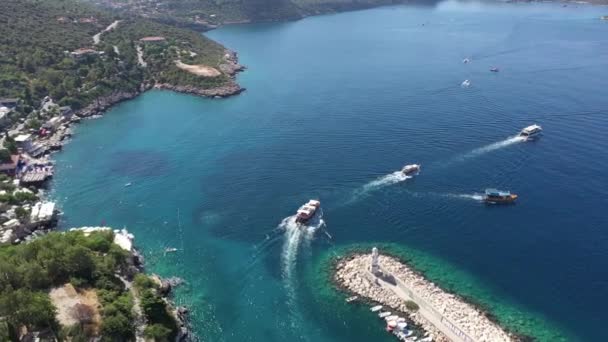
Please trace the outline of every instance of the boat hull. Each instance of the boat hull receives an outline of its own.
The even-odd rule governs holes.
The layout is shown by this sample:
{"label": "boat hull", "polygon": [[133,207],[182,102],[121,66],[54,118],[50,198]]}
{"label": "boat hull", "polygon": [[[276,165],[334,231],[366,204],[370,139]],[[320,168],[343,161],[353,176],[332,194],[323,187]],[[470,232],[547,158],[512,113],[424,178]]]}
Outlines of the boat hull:
{"label": "boat hull", "polygon": [[484,199],[485,202],[489,204],[510,204],[515,203],[515,202],[518,197],[517,195],[513,194],[511,194],[511,195],[503,197],[494,197],[486,196]]}

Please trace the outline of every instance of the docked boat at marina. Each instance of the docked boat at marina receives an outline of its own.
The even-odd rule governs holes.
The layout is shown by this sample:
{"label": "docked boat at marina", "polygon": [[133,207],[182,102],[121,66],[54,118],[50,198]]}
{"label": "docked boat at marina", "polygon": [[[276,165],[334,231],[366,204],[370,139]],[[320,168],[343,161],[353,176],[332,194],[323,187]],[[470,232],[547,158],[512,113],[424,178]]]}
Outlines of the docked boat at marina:
{"label": "docked boat at marina", "polygon": [[392,313],[388,311],[384,312],[382,312],[378,314],[378,317],[383,318],[390,316]]}
{"label": "docked boat at marina", "polygon": [[518,197],[517,195],[512,193],[508,191],[503,191],[495,189],[486,189],[485,192],[484,200],[486,203],[497,204],[506,204],[513,203]]}
{"label": "docked boat at marina", "polygon": [[304,223],[308,222],[311,218],[313,218],[320,207],[320,201],[311,199],[305,204],[298,209],[296,215],[296,222],[299,223]]}
{"label": "docked boat at marina", "polygon": [[526,127],[520,132],[519,136],[525,138],[526,140],[530,140],[534,139],[538,137],[542,134],[542,128],[540,125],[534,124],[527,127]]}
{"label": "docked boat at marina", "polygon": [[407,176],[419,173],[420,171],[420,165],[418,164],[408,164],[410,165],[405,165],[401,171],[403,174]]}
{"label": "docked boat at marina", "polygon": [[370,308],[371,313],[372,312],[376,312],[379,311],[384,307],[381,305],[377,305],[375,306]]}

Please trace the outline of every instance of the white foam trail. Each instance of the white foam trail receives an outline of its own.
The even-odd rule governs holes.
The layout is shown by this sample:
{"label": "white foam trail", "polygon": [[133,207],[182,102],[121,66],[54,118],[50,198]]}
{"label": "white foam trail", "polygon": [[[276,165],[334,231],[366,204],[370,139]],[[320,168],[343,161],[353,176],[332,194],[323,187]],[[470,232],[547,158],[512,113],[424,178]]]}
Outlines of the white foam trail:
{"label": "white foam trail", "polygon": [[446,197],[458,198],[463,199],[468,199],[477,201],[481,201],[484,199],[483,195],[477,194],[445,194]]}
{"label": "white foam trail", "polygon": [[400,171],[396,171],[392,173],[381,177],[363,186],[365,190],[369,190],[378,188],[389,185],[395,184],[406,180],[412,178],[412,176],[408,176]]}
{"label": "white foam trail", "polygon": [[297,264],[297,258],[301,242],[305,247],[309,247],[315,232],[326,224],[322,218],[322,211],[308,225],[297,225],[295,215],[285,218],[277,228],[284,230],[284,242],[281,256],[282,272],[282,276],[284,280],[287,297],[287,303],[289,310],[289,318],[292,328],[296,328],[302,320],[298,307],[296,295],[297,285],[295,276],[295,272]]}
{"label": "white foam trail", "polygon": [[390,185],[402,182],[413,177],[405,175],[402,171],[396,171],[395,172],[385,175],[370,182],[366,184],[361,188],[354,190],[351,199],[343,203],[346,205],[349,205],[359,200],[369,192]]}
{"label": "white foam trail", "polygon": [[482,155],[495,150],[499,149],[521,142],[525,141],[525,138],[518,136],[513,136],[515,137],[510,137],[504,140],[497,142],[475,149],[468,153],[462,156],[462,159],[466,159]]}

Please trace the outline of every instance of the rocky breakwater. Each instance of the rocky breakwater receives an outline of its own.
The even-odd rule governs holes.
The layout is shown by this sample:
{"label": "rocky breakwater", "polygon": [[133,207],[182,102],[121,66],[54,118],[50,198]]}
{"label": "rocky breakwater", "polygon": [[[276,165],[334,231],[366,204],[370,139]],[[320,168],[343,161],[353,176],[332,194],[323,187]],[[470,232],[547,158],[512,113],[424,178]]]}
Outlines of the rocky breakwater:
{"label": "rocky breakwater", "polygon": [[[337,264],[334,279],[340,287],[359,296],[364,297],[409,315],[411,319],[422,327],[437,341],[451,341],[446,334],[446,329],[454,329],[447,326],[443,319],[447,319],[468,335],[473,341],[517,341],[518,338],[508,333],[487,317],[485,313],[457,296],[443,290],[433,283],[427,280],[417,272],[395,258],[390,256],[380,255],[378,261],[383,274],[392,276],[416,296],[412,299],[422,309],[413,311],[406,308],[406,300],[393,291],[390,287],[380,285],[369,271],[372,257],[368,254],[355,254],[340,260]],[[443,318],[438,318],[437,313]]]}

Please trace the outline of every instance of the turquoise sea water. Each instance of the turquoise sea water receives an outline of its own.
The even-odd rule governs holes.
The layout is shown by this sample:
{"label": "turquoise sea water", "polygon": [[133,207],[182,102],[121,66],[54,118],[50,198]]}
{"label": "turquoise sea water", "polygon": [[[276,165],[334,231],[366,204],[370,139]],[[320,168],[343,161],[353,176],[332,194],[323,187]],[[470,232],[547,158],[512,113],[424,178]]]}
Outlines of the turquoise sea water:
{"label": "turquoise sea water", "polygon": [[[58,156],[52,195],[64,208],[63,227],[106,224],[134,232],[151,271],[187,280],[175,298],[192,309],[194,329],[206,341],[392,341],[364,306],[346,305],[327,280],[328,259],[352,246],[377,241],[408,257],[434,280],[483,304],[508,326],[539,335],[540,340],[607,340],[608,256],[608,219],[604,211],[608,204],[607,147],[608,25],[600,20],[607,7],[547,4],[480,5],[445,2],[433,7],[400,6],[309,18],[296,22],[233,26],[209,32],[209,36],[238,51],[242,62],[250,68],[238,78],[248,90],[235,98],[215,100],[156,90],[112,108],[103,119],[82,123],[73,140]],[[315,197],[322,201],[324,226],[315,231],[295,231],[289,222],[282,223],[302,202]],[[521,195],[516,206],[496,207],[481,205],[475,194],[487,187],[507,188]],[[509,138],[531,123],[541,123],[546,133],[538,142],[524,143]],[[402,179],[391,173],[414,161],[422,164],[422,173],[414,179]],[[165,247],[179,248],[177,253],[162,254]],[[459,86],[464,79],[472,81],[469,89]],[[487,71],[497,65],[500,73]]]}

